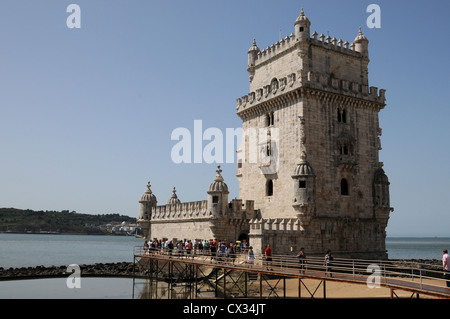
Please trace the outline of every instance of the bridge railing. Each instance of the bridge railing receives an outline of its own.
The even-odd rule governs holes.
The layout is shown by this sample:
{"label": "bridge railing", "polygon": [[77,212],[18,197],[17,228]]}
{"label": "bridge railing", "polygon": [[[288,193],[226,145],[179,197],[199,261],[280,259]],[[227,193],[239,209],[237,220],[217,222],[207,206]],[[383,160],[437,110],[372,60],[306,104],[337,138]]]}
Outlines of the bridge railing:
{"label": "bridge railing", "polygon": [[393,284],[389,280],[394,278],[398,280],[413,282],[417,284],[420,289],[426,289],[430,287],[446,287],[446,281],[443,277],[443,271],[436,268],[432,265],[403,262],[401,264],[386,260],[371,260],[336,258],[331,261],[331,265],[327,264],[324,257],[318,257],[314,256],[303,259],[299,259],[292,255],[273,255],[271,261],[267,261],[263,255],[259,254],[255,254],[255,259],[253,264],[248,263],[248,253],[239,251],[234,256],[218,254],[212,255],[209,250],[191,250],[189,254],[185,249],[179,250],[175,248],[170,251],[167,249],[146,249],[142,247],[135,247],[134,254],[138,256],[143,256],[158,255],[161,257],[168,257],[182,260],[190,259],[203,262],[203,263],[226,265],[230,267],[249,268],[264,271],[281,271],[287,274],[301,274],[319,277],[322,276],[328,276],[340,279],[347,279],[356,282],[369,283],[368,279],[372,280],[373,284]]}

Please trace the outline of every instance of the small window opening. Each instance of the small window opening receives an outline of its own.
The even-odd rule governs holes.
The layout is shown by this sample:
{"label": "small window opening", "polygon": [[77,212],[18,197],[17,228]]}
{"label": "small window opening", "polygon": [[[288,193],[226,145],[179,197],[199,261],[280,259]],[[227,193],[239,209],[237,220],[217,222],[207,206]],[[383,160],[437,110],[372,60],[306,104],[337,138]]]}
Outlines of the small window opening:
{"label": "small window opening", "polygon": [[303,26],[302,28],[301,26],[299,29],[300,32],[303,32],[304,30]]}
{"label": "small window opening", "polygon": [[349,188],[347,180],[345,178],[341,180],[341,195],[348,196],[349,194]]}
{"label": "small window opening", "polygon": [[213,196],[212,201],[214,203],[218,203],[219,199],[219,197],[217,196]]}
{"label": "small window opening", "polygon": [[302,189],[306,188],[306,181],[304,181],[300,180],[299,183],[299,188],[304,188]]}
{"label": "small window opening", "polygon": [[266,183],[266,196],[272,196],[273,194],[273,182],[272,180],[268,180]]}

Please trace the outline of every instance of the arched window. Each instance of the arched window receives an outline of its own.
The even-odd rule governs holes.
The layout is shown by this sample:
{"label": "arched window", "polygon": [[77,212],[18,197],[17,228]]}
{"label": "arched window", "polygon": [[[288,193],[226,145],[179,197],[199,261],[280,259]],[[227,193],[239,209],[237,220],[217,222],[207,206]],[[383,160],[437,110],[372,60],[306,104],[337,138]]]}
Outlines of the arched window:
{"label": "arched window", "polygon": [[344,177],[341,181],[341,186],[340,184],[341,191],[341,195],[345,195],[345,196],[349,195],[349,188],[347,180]]}
{"label": "arched window", "polygon": [[266,114],[265,117],[265,123],[266,127],[273,126],[274,124],[274,113],[273,111],[271,112]]}
{"label": "arched window", "polygon": [[271,180],[267,180],[266,185],[266,196],[272,196],[273,194],[273,181]]}
{"label": "arched window", "polygon": [[347,123],[347,113],[345,109],[338,108],[337,111],[337,121],[340,123]]}

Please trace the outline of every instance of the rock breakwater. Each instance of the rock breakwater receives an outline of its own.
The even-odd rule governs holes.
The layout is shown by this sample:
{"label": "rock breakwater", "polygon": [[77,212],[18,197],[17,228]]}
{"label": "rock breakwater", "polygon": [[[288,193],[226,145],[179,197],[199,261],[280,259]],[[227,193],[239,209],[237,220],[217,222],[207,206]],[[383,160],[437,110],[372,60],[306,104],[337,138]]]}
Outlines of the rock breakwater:
{"label": "rock breakwater", "polygon": [[[41,278],[63,277],[67,277],[74,272],[69,269],[67,264],[62,266],[40,266],[32,267],[10,268],[5,269],[0,267],[0,280],[30,279]],[[83,265],[85,264],[78,265],[80,268],[81,276],[100,277],[133,277],[133,273],[137,278],[142,274],[138,271],[138,267],[134,268],[133,262],[119,262],[117,263],[98,263],[90,265]]]}

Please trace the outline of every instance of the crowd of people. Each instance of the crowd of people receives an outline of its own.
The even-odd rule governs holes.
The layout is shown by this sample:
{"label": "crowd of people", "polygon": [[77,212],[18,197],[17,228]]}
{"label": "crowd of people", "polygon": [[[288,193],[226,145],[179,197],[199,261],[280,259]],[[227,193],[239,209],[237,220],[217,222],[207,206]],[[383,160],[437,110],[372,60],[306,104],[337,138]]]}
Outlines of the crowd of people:
{"label": "crowd of people", "polygon": [[211,261],[222,262],[229,262],[234,264],[238,254],[249,254],[249,264],[253,264],[254,256],[252,247],[248,246],[248,242],[245,240],[233,242],[219,241],[215,239],[213,240],[200,240],[196,239],[192,240],[180,240],[174,239],[170,240],[166,239],[162,240],[145,241],[144,246],[144,254],[153,254],[164,253],[173,256],[189,258],[194,258],[194,255],[203,255],[210,256]]}
{"label": "crowd of people", "polygon": [[[216,240],[197,240],[199,239],[189,240],[166,239],[162,240],[145,241],[144,246],[144,254],[158,254],[162,253],[173,256],[188,258],[194,258],[194,255],[202,255],[210,257],[211,262],[224,262],[234,264],[238,255],[244,255],[245,260],[249,268],[252,268],[255,262],[255,254],[251,245],[245,240],[233,242],[220,241]],[[273,270],[272,265],[272,250],[269,243],[264,250],[264,262],[267,270]],[[303,247],[297,255],[300,265],[300,271],[304,272],[306,261],[306,255]],[[326,261],[329,271],[331,271],[331,253],[327,251]]]}

